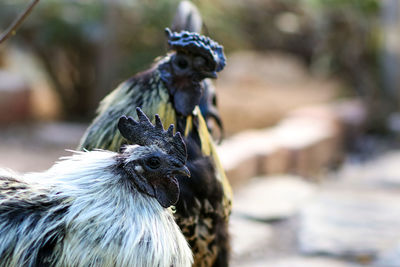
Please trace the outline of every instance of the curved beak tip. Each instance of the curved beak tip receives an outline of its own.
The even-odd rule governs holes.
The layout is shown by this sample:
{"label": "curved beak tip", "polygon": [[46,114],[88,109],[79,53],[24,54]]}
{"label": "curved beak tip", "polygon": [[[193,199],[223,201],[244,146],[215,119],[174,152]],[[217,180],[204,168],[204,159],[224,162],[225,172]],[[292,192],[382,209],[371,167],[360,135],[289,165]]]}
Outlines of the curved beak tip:
{"label": "curved beak tip", "polygon": [[209,78],[216,79],[218,77],[217,72],[214,71],[209,73]]}
{"label": "curved beak tip", "polygon": [[191,174],[189,170],[186,166],[184,166],[174,171],[177,174],[188,177],[191,177]]}
{"label": "curved beak tip", "polygon": [[189,170],[185,165],[184,167],[184,171],[185,175],[189,178],[191,177],[191,174]]}
{"label": "curved beak tip", "polygon": [[211,72],[205,71],[207,72],[202,72],[203,76],[203,77],[207,78],[216,79],[218,76],[216,71],[209,71]]}

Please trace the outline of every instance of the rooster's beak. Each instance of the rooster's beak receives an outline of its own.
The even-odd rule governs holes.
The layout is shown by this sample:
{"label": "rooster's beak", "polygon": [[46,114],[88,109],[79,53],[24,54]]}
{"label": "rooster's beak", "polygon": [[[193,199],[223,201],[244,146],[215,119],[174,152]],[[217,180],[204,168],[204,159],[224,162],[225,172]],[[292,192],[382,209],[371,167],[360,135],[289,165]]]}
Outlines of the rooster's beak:
{"label": "rooster's beak", "polygon": [[173,170],[172,173],[176,175],[180,175],[188,177],[192,176],[191,175],[189,170],[186,166],[182,166],[184,167],[178,168]]}
{"label": "rooster's beak", "polygon": [[209,72],[204,72],[202,73],[205,78],[209,78],[216,79],[218,76],[216,71],[213,71]]}

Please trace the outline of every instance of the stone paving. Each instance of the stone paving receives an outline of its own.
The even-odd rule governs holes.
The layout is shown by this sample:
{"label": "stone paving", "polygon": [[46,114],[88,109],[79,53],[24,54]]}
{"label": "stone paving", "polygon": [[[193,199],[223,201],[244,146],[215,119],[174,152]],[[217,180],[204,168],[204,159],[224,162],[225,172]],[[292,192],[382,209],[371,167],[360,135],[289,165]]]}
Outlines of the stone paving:
{"label": "stone paving", "polygon": [[[233,230],[233,266],[322,266],[376,266],[383,267],[400,266],[400,199],[400,151],[395,150],[386,152],[374,159],[361,163],[347,163],[337,172],[328,176],[320,184],[311,184],[298,177],[261,177],[236,191],[234,214],[232,218]],[[249,206],[247,214],[242,213],[246,206]],[[245,243],[247,238],[253,241]],[[259,234],[253,233],[259,229]]]}

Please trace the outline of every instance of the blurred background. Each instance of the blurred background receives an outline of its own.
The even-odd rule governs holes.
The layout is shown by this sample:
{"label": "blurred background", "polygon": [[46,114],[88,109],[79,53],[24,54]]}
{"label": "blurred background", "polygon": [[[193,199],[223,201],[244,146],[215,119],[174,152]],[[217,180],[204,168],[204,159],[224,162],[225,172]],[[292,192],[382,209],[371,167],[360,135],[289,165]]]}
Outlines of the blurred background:
{"label": "blurred background", "polygon": [[[399,133],[400,129],[400,2],[392,0],[204,0],[192,2],[199,8],[203,21],[203,33],[224,45],[228,64],[215,82],[219,108],[225,127],[226,139],[218,149],[235,193],[234,211],[232,217],[232,266],[400,266],[400,179]],[[0,167],[22,172],[46,170],[61,156],[71,154],[64,149],[75,149],[83,133],[95,114],[99,101],[121,82],[138,72],[149,67],[156,58],[166,53],[165,27],[170,27],[179,2],[175,0],[142,1],[132,0],[97,1],[93,0],[46,0],[39,3],[14,36],[0,46]],[[27,6],[29,1],[15,0],[1,0],[0,5],[0,31],[4,31]]]}

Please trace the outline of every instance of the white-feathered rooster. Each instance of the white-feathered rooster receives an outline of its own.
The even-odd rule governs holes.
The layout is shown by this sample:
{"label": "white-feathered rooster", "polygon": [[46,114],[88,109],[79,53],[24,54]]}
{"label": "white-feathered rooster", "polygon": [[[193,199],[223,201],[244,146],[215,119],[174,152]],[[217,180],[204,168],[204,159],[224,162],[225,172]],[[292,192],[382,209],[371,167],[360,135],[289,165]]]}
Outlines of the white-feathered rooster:
{"label": "white-feathered rooster", "polygon": [[179,195],[179,186],[175,175],[190,175],[186,166],[186,147],[179,133],[173,135],[173,125],[165,132],[157,115],[155,127],[138,108],[138,121],[125,117],[120,118],[118,125],[119,130],[124,137],[136,145],[125,146],[120,153],[105,151],[77,152],[72,156],[61,160],[48,170],[42,173],[34,173],[21,176],[0,169],[0,266],[128,266],[167,266],[190,266],[192,262],[191,251],[168,207],[176,203]]}

